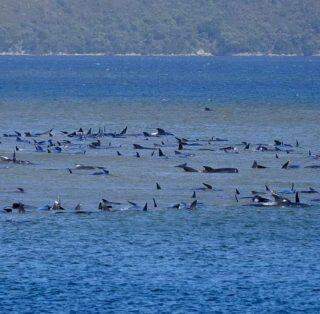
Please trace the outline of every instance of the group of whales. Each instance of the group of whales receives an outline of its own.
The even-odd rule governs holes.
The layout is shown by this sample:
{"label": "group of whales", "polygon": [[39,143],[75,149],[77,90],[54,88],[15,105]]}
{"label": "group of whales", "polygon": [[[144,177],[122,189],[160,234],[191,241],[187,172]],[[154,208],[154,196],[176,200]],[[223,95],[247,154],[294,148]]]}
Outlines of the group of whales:
{"label": "group of whales", "polygon": [[[96,211],[110,212],[115,211],[133,210],[138,211],[147,211],[151,209],[158,209],[158,205],[154,197],[153,199],[153,206],[149,207],[147,202],[142,206],[138,205],[137,203],[128,201],[127,205],[123,203],[109,201],[103,198],[99,203]],[[45,205],[41,207],[36,207],[24,204],[21,202],[14,202],[11,206],[7,206],[3,208],[3,212],[8,213],[17,213],[22,214],[26,213],[28,208],[31,211],[45,211],[57,213],[62,213],[67,211],[65,207],[63,207],[59,196],[58,199],[54,201],[52,205]],[[168,207],[167,208],[175,209],[196,210],[198,201],[194,200],[188,205],[187,203],[181,202]],[[84,210],[82,204],[78,203],[74,208],[73,212],[78,214],[80,213],[85,214],[89,214],[95,211],[90,211]]]}
{"label": "group of whales", "polygon": [[[66,131],[55,132],[51,129],[45,132],[38,133],[29,131],[21,132],[5,133],[0,140],[0,149],[2,141],[15,140],[12,156],[0,156],[0,163],[24,165],[33,165],[34,162],[17,158],[18,151],[33,151],[41,153],[58,153],[85,154],[89,150],[114,149],[119,157],[124,155],[120,151],[123,146],[119,144],[115,146],[111,144],[103,144],[103,138],[109,138],[119,141],[125,138],[141,138],[149,142],[157,138],[161,142],[152,145],[143,145],[136,143],[131,143],[135,153],[133,157],[141,158],[141,151],[151,151],[151,156],[157,156],[161,158],[170,158],[169,154],[164,153],[164,148],[173,148],[175,157],[190,158],[200,151],[217,151],[228,154],[238,154],[242,151],[250,151],[274,153],[277,160],[281,154],[287,155],[293,153],[295,148],[301,148],[298,140],[293,145],[276,139],[272,144],[252,144],[246,141],[233,145],[223,145],[229,140],[216,137],[191,139],[177,136],[161,128],[157,128],[155,132],[147,132],[128,134],[128,126],[119,132],[107,132],[104,128],[100,128],[95,133],[91,127],[86,131],[82,128],[70,132]],[[243,204],[248,206],[304,207],[309,205],[300,202],[299,193],[319,193],[312,187],[307,190],[296,191],[292,188],[290,193],[294,195],[294,201],[268,188],[266,192],[259,192],[252,191],[252,195],[241,197],[238,188],[235,193],[235,201],[239,202],[243,199],[249,199],[249,203]],[[217,173],[234,174],[239,173],[239,169],[234,167],[219,167],[204,166],[199,170],[184,163],[174,166],[187,172],[213,174]],[[111,202],[104,199],[99,204],[98,209],[104,211],[112,211],[120,209],[133,209],[145,211],[151,209],[147,202],[142,207],[130,201],[128,204]],[[68,173],[72,174],[77,170],[93,170],[92,175],[108,176],[110,172],[103,166],[95,166],[79,164],[72,168],[67,168]],[[181,202],[165,208],[187,209],[194,210],[203,204],[197,200],[195,190],[192,196],[194,200],[189,203]],[[25,213],[27,206],[21,202],[15,202],[10,206],[6,206],[3,212],[14,212]],[[38,209],[59,212],[64,210],[59,199],[51,205],[46,205]],[[300,165],[292,164],[290,159],[279,165],[279,168],[286,170],[300,168]],[[314,154],[309,150],[305,154],[307,159],[314,162],[320,159],[320,155]],[[252,164],[253,169],[265,169],[269,166],[259,164],[255,159]],[[316,169],[320,168],[320,164],[304,165],[305,168]],[[203,183],[205,190],[214,190],[211,184]],[[75,208],[75,212],[83,212],[82,205],[78,204]],[[153,199],[153,208],[159,207],[154,197]],[[165,142],[168,137],[173,138],[173,143]],[[219,147],[213,147],[213,144],[219,144]],[[20,188],[19,192],[24,192],[24,188]],[[157,190],[161,188],[157,182]],[[267,192],[270,196],[264,196]]]}
{"label": "group of whales", "polygon": [[[311,187],[307,190],[298,191],[294,189],[294,184],[292,184],[290,191],[283,191],[283,193],[294,195],[294,200],[291,200],[287,197],[285,197],[275,191],[270,190],[270,188],[266,185],[266,192],[251,191],[252,195],[250,196],[245,196],[241,197],[239,189],[236,189],[235,194],[235,200],[238,204],[241,199],[249,199],[250,201],[241,205],[245,206],[262,207],[308,207],[312,205],[300,202],[300,194],[319,194],[319,192]],[[106,212],[130,210],[145,211],[160,209],[165,208],[159,205],[154,197],[152,200],[153,204],[150,208],[147,201],[143,206],[138,205],[137,203],[128,201],[127,204],[119,202],[115,202],[104,199],[100,201],[97,207],[97,210]],[[53,203],[52,205],[45,205],[41,207],[37,207],[26,205],[21,202],[14,202],[11,206],[7,206],[2,209],[6,213],[11,213],[15,212],[20,213],[26,213],[26,209],[41,211],[49,211],[57,213],[61,213],[66,211],[66,209],[62,204],[60,197],[58,197]],[[167,209],[188,210],[195,210],[205,205],[199,202],[197,198],[196,191],[194,191],[191,198],[195,199],[189,203],[181,202],[165,207]],[[87,211],[83,209],[82,204],[78,203],[74,208],[73,213],[91,213],[94,211]],[[209,184],[203,182],[203,187],[198,188],[197,190],[208,191],[213,190],[213,187]],[[24,189],[18,188],[17,192],[24,193]],[[161,190],[159,183],[156,183],[157,190]],[[315,201],[319,201],[319,199],[315,199]]]}

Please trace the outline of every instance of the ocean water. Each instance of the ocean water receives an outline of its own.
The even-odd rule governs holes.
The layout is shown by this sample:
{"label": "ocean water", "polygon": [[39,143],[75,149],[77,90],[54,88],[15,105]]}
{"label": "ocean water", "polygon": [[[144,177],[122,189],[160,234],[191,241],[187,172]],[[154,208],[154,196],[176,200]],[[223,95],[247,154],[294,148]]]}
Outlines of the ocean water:
{"label": "ocean water", "polygon": [[[16,159],[32,161],[31,166],[0,162],[0,312],[33,313],[97,313],[140,312],[144,313],[235,312],[320,312],[319,283],[320,210],[318,193],[301,193],[300,199],[311,207],[249,207],[251,191],[265,192],[265,185],[286,194],[293,182],[299,192],[313,188],[320,191],[319,169],[304,168],[313,165],[320,165],[318,158],[320,129],[320,58],[112,57],[0,57],[0,155],[10,157],[17,145]],[[101,148],[93,149],[87,146],[97,138],[69,138],[60,131],[71,132],[80,128],[119,133],[127,125],[128,131],[124,138],[101,136]],[[52,129],[52,141],[70,140],[72,144],[64,145],[61,153],[36,151],[34,141],[47,141],[50,136],[24,137],[23,132],[40,133]],[[205,165],[216,167],[236,167],[240,171],[236,174],[187,173],[174,166],[184,163],[199,170]],[[1,209],[18,200],[28,205],[26,214],[5,214]],[[66,210],[60,214],[37,210],[41,206],[52,203],[59,195]],[[180,202],[191,203],[193,191],[197,193],[198,210],[173,210],[172,205]],[[273,148],[275,138],[293,146],[281,146],[279,152],[262,152],[255,149],[260,142]],[[76,164],[102,166],[110,171],[110,175],[94,176],[95,170],[74,170]],[[102,198],[119,203],[113,212],[100,212],[97,207]],[[192,156],[176,156],[177,142],[176,137],[189,139],[194,145],[186,146],[183,152]],[[141,132],[151,132],[160,127],[175,135],[145,138]],[[160,147],[166,156],[159,158],[157,150],[134,150],[133,143],[150,148]],[[285,170],[280,167],[288,160],[300,168]],[[259,170],[250,168],[254,160],[269,168]],[[216,191],[201,191],[202,182],[211,184]],[[75,214],[74,209],[79,202],[87,214]],[[234,145],[238,151],[226,153],[221,148]],[[15,137],[5,137],[17,131],[22,133],[21,142]],[[244,150],[242,141],[251,143],[250,150]],[[235,188],[240,190],[239,203],[235,199]],[[138,203],[137,209],[130,207],[128,201]],[[211,137],[228,140],[207,142]],[[147,201],[149,209],[146,213],[141,209]],[[17,187],[22,187],[26,192],[16,193]],[[161,185],[162,190],[156,190],[156,181]],[[159,205],[153,208],[153,197]],[[284,194],[292,200],[294,195]]]}

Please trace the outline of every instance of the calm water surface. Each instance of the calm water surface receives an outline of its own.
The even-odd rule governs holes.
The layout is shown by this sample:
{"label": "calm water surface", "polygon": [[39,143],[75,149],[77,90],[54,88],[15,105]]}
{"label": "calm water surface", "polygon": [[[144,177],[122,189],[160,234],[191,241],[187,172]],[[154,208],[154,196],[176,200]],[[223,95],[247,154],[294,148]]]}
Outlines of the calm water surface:
{"label": "calm water surface", "polygon": [[[125,312],[140,311],[144,313],[233,312],[319,312],[320,272],[319,260],[320,238],[320,206],[311,200],[320,196],[303,195],[301,200],[314,206],[306,208],[253,208],[235,202],[234,191],[238,187],[243,195],[250,195],[251,190],[263,191],[265,183],[279,190],[288,189],[292,181],[301,190],[311,186],[320,190],[319,169],[304,169],[306,165],[320,163],[308,157],[308,150],[319,154],[320,118],[320,58],[180,58],[42,57],[0,57],[0,155],[10,156],[17,144],[20,148],[17,158],[33,161],[35,165],[0,164],[0,208],[19,200],[35,207],[51,203],[60,195],[67,212],[61,215],[30,210],[26,215],[0,213],[0,307],[2,312],[36,313],[51,312]],[[141,136],[122,139],[102,138],[104,149],[89,150],[83,156],[67,150],[59,154],[37,153],[32,145],[5,138],[2,134],[17,131],[43,132],[52,128],[56,138],[61,130],[72,131],[80,127],[97,129],[102,126],[109,132],[121,131],[126,125],[130,134],[149,132],[160,126],[180,137],[207,139],[213,136],[228,139],[226,143],[212,143],[213,151],[199,151],[197,147],[191,147],[192,157],[185,159],[175,155],[176,142],[173,137],[146,140]],[[275,138],[293,144],[298,138],[300,145],[292,154],[280,153],[277,160],[274,154],[240,150],[240,154],[227,154],[219,150],[222,146],[237,145],[243,141],[272,144]],[[133,201],[141,205],[156,198],[160,208],[146,212],[125,210],[108,213],[97,212],[97,206],[102,197],[119,202]],[[204,165],[238,167],[239,174],[214,175],[185,173],[173,166],[184,162],[198,169]],[[220,192],[197,192],[201,207],[195,212],[171,210],[166,207],[181,201],[190,202],[193,190],[201,186],[202,182],[209,182]],[[112,173],[107,177],[93,176],[87,171],[69,175],[66,169],[79,163],[105,167]],[[168,158],[150,157],[151,151],[141,151],[141,158],[134,157],[133,143],[150,146],[164,140],[166,145],[163,149]],[[281,165],[289,159],[301,166],[298,170],[280,171]],[[72,210],[79,201],[91,215],[75,215]],[[250,168],[254,159],[267,166],[268,170],[258,171]],[[26,194],[13,193],[17,187],[24,187]],[[155,190],[155,181],[161,183],[162,191]],[[206,106],[213,108],[209,113],[203,110]],[[115,155],[118,149],[124,156]]]}

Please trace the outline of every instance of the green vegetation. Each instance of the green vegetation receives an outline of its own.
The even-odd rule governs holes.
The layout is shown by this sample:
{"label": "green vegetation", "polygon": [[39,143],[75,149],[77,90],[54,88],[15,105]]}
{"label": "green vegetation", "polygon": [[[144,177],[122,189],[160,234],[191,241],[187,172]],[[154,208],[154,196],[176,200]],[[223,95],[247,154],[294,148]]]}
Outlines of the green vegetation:
{"label": "green vegetation", "polygon": [[113,54],[117,53],[162,54],[183,54],[194,53],[201,49],[212,54],[224,54],[247,53],[302,54],[308,55],[320,52],[320,0],[314,0],[0,0],[0,51],[9,52],[24,52],[37,54],[46,53],[102,53]]}

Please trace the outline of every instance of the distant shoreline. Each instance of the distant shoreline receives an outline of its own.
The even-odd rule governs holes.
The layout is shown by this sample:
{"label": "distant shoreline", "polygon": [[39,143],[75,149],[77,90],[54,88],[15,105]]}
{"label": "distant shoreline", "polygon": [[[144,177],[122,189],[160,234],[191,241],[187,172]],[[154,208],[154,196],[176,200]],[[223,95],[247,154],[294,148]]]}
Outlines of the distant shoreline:
{"label": "distant shoreline", "polygon": [[141,54],[135,53],[119,54],[97,53],[52,53],[36,54],[21,52],[0,52],[0,56],[18,56],[43,57],[56,56],[75,57],[79,56],[80,57],[84,56],[101,57],[320,57],[320,53],[307,56],[302,55],[298,54],[279,54],[267,53],[269,54],[261,53],[249,53],[251,52],[233,54],[227,55],[216,55],[201,51],[200,52],[187,54]]}

